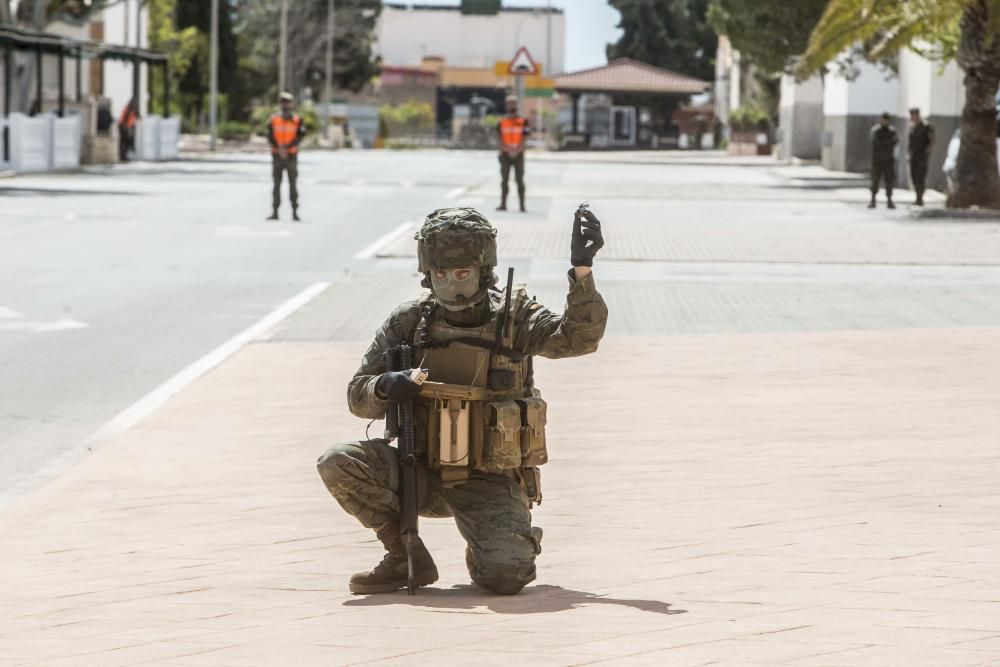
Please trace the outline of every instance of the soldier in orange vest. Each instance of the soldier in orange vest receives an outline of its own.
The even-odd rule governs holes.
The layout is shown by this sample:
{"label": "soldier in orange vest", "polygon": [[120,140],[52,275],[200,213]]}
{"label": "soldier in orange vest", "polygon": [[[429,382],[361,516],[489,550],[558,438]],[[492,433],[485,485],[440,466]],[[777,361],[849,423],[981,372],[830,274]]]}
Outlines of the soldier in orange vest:
{"label": "soldier in orange vest", "polygon": [[518,107],[517,98],[509,95],[506,99],[506,114],[498,124],[500,147],[499,159],[501,170],[501,203],[496,209],[502,211],[507,210],[506,203],[509,190],[508,184],[511,167],[514,168],[521,212],[525,212],[524,155],[525,141],[530,132],[530,126],[527,119],[518,115]]}
{"label": "soldier in orange vest", "polygon": [[121,113],[118,121],[119,141],[119,158],[122,163],[128,160],[128,151],[135,151],[135,139],[136,127],[139,116],[138,106],[135,100],[131,99]]}
{"label": "soldier in orange vest", "polygon": [[273,182],[272,203],[273,213],[267,220],[278,220],[282,175],[287,170],[289,183],[289,197],[291,201],[294,221],[300,221],[297,211],[298,207],[297,174],[297,157],[300,142],[305,134],[305,127],[301,118],[293,112],[294,98],[290,93],[282,92],[279,97],[280,101],[280,113],[273,114],[268,124],[268,138],[272,148],[272,170]]}

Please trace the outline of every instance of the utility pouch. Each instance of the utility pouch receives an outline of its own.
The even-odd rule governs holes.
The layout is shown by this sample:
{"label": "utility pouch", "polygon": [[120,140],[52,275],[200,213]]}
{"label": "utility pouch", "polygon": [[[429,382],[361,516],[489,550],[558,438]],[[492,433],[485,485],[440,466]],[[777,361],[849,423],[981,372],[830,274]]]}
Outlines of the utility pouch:
{"label": "utility pouch", "polygon": [[469,466],[470,402],[455,398],[449,399],[438,399],[435,406],[438,412],[439,431],[438,459],[441,466],[455,466],[464,467]]}
{"label": "utility pouch", "polygon": [[487,382],[490,389],[494,391],[508,391],[514,388],[516,381],[516,375],[513,370],[497,369],[490,369],[488,372],[488,378]]}
{"label": "utility pouch", "polygon": [[516,402],[508,400],[486,403],[486,424],[483,454],[477,468],[488,473],[497,473],[518,468],[521,464],[521,446],[520,442],[521,420],[521,408]]}
{"label": "utility pouch", "polygon": [[522,489],[529,503],[529,509],[536,504],[540,505],[542,501],[542,492],[540,480],[540,470],[536,467],[524,467],[518,471],[520,476]]}
{"label": "utility pouch", "polygon": [[521,435],[521,466],[526,467],[540,466],[548,461],[547,454],[545,431],[547,416],[547,404],[540,396],[517,400],[521,407],[522,426]]}

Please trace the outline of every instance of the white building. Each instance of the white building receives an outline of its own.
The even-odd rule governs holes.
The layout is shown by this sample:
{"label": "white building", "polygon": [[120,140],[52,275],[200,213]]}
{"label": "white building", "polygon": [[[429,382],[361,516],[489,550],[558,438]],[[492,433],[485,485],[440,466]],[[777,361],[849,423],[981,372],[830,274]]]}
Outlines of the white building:
{"label": "white building", "polygon": [[443,6],[385,2],[376,29],[376,51],[384,64],[394,66],[418,66],[426,56],[442,57],[447,66],[492,69],[497,61],[511,61],[520,46],[526,47],[535,62],[541,65],[546,76],[562,72],[564,67],[565,21],[561,9],[545,7],[504,7],[495,15],[462,14],[458,6]]}
{"label": "white building", "polygon": [[[102,60],[84,57],[78,70],[75,57],[68,53],[63,63],[63,88],[65,103],[72,110],[78,102],[89,102],[91,98],[108,98],[115,113],[119,113],[133,96],[133,66],[131,62],[113,59]],[[71,39],[129,47],[148,48],[148,11],[143,0],[122,0],[94,14],[87,23],[80,25],[54,23],[47,26],[45,33]],[[28,84],[19,91],[18,86],[12,86],[12,110],[29,110],[36,97],[34,69],[36,65],[35,55],[29,51],[15,52],[12,71],[28,72]],[[42,111],[56,111],[59,101],[59,57],[47,52],[42,58]],[[143,64],[140,68],[139,91],[140,109],[145,113],[149,107],[148,80],[148,68]],[[4,68],[0,68],[0,96],[4,89],[3,84]]]}

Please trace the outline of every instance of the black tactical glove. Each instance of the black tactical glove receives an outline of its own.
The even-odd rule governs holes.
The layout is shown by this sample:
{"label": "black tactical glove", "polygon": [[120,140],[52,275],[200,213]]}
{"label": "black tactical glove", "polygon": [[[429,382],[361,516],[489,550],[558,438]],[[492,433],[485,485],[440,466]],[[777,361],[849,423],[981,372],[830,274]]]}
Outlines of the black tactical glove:
{"label": "black tactical glove", "polygon": [[596,254],[604,245],[604,241],[601,231],[601,223],[594,214],[582,205],[576,212],[574,217],[573,234],[571,245],[571,264],[575,267],[583,266],[592,267],[593,259]]}
{"label": "black tactical glove", "polygon": [[412,380],[410,376],[410,371],[391,371],[382,374],[376,382],[375,391],[378,396],[399,403],[410,401],[416,397],[420,390],[420,385]]}

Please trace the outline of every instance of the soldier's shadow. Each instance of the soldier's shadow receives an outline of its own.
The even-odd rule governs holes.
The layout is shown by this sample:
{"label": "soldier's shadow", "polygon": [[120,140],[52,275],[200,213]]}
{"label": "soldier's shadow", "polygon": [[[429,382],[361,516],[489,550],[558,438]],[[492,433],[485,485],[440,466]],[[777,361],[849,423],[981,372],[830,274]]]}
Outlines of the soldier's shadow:
{"label": "soldier's shadow", "polygon": [[420,589],[414,597],[404,591],[388,594],[355,597],[344,602],[345,606],[374,606],[397,605],[417,606],[441,609],[473,609],[485,607],[496,613],[514,614],[559,612],[593,604],[605,604],[625,606],[642,611],[669,615],[687,613],[685,609],[672,609],[669,603],[654,600],[620,599],[607,597],[588,592],[566,589],[560,586],[550,585],[529,586],[516,595],[508,596],[491,594],[471,585],[460,585],[445,589],[430,587]]}

